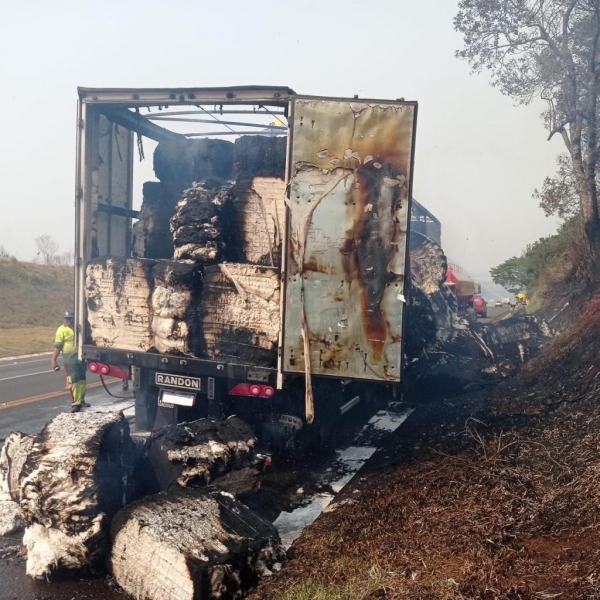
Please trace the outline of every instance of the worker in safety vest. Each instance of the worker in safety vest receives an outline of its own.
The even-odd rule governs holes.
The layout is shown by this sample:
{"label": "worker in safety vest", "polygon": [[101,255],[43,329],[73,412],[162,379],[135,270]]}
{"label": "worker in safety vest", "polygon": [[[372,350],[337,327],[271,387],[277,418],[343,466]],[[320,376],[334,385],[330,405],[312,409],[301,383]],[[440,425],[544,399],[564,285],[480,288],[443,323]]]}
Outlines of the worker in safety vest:
{"label": "worker in safety vest", "polygon": [[54,346],[51,362],[52,368],[56,371],[61,370],[57,364],[57,360],[62,350],[66,370],[70,385],[70,390],[72,399],[71,412],[78,412],[84,407],[91,406],[85,402],[86,386],[86,367],[85,362],[79,360],[77,350],[74,341],[74,313],[71,311],[66,311],[63,323],[56,331]]}
{"label": "worker in safety vest", "polygon": [[527,303],[527,299],[526,294],[522,293],[520,293],[516,295],[516,302],[521,304],[526,305]]}

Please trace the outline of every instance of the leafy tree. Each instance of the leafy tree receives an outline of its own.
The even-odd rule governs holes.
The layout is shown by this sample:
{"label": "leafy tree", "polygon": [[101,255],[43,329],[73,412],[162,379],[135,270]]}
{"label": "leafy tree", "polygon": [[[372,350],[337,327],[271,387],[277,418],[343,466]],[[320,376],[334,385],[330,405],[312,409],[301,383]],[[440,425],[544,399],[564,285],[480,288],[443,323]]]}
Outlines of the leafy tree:
{"label": "leafy tree", "polygon": [[[547,106],[543,116],[549,139],[558,134],[562,137],[569,157],[568,167],[581,209],[586,236],[590,243],[597,266],[600,262],[600,220],[596,174],[599,160],[598,119],[600,84],[599,48],[600,34],[600,3],[596,0],[460,0],[458,12],[454,20],[455,28],[464,36],[464,48],[457,52],[457,56],[468,61],[476,73],[486,68],[491,73],[492,84],[504,94],[526,105],[536,98],[544,100]],[[548,179],[539,195],[551,210],[557,197],[563,197],[567,189],[561,186],[571,183],[562,177],[560,167],[557,179]]]}
{"label": "leafy tree", "polygon": [[513,257],[490,270],[490,274],[494,283],[502,286],[513,294],[517,294],[527,289],[528,283],[528,279],[525,267],[521,257]]}
{"label": "leafy tree", "polygon": [[538,201],[546,216],[555,216],[563,220],[567,220],[579,214],[580,208],[576,184],[569,156],[562,152],[557,158],[557,174],[553,177],[546,177],[541,190],[535,189],[533,196]]}
{"label": "leafy tree", "polygon": [[527,246],[520,256],[511,258],[490,270],[491,277],[496,284],[500,284],[512,293],[529,292],[537,285],[545,272],[553,268],[558,258],[572,245],[574,240],[579,235],[581,224],[579,217],[573,217],[564,223],[559,229],[557,234],[543,238]]}

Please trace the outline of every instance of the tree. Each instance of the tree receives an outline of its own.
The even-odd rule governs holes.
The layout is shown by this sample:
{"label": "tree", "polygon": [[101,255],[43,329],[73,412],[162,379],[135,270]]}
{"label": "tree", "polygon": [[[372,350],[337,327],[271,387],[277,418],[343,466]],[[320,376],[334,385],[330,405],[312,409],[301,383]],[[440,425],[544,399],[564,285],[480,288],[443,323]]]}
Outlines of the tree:
{"label": "tree", "polygon": [[[600,31],[600,3],[596,0],[460,0],[453,26],[464,36],[464,48],[456,53],[458,57],[467,60],[476,72],[487,69],[491,72],[492,84],[504,94],[524,104],[530,103],[535,97],[546,101],[547,108],[543,117],[550,139],[557,134],[561,136],[568,153],[570,170],[583,218],[584,230],[591,247],[597,268],[600,264],[600,218],[596,175],[599,161],[598,118],[600,83],[599,51]],[[560,172],[558,180],[548,180],[541,194],[549,200],[553,194],[560,193]]]}
{"label": "tree", "polygon": [[54,259],[54,264],[64,266],[72,266],[74,263],[74,253],[71,251],[67,251],[60,254],[61,255],[56,255]]}
{"label": "tree", "polygon": [[514,294],[525,291],[531,292],[547,274],[558,266],[558,261],[568,250],[573,248],[581,227],[579,216],[575,216],[564,222],[555,235],[541,238],[535,242],[528,245],[519,257],[512,257],[489,271],[494,283],[501,285]]}
{"label": "tree", "polygon": [[521,258],[517,257],[513,257],[490,270],[490,274],[494,283],[502,286],[510,292],[516,294],[526,290],[529,282],[525,267]]}
{"label": "tree", "polygon": [[9,260],[13,257],[3,245],[0,245],[0,260]]}
{"label": "tree", "polygon": [[554,177],[546,177],[541,190],[536,189],[533,195],[534,199],[539,200],[539,206],[543,209],[546,216],[555,216],[563,220],[567,220],[579,214],[580,210],[579,199],[575,180],[569,156],[562,152],[557,158],[557,164],[558,168],[557,173]]}
{"label": "tree", "polygon": [[41,258],[46,265],[50,265],[55,263],[55,258],[58,251],[59,247],[55,240],[49,235],[45,234],[34,239],[37,250],[37,256]]}

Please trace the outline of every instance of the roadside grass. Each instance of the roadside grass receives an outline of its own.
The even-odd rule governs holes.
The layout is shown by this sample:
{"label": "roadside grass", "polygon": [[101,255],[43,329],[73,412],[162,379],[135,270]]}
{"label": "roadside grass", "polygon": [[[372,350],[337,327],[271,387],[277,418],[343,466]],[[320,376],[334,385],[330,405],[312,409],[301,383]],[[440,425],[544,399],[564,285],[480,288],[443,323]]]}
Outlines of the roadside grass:
{"label": "roadside grass", "polygon": [[14,261],[0,262],[0,357],[12,356],[50,351],[52,347],[54,333],[61,323],[64,312],[73,308],[74,298],[73,267],[50,266]]}
{"label": "roadside grass", "polygon": [[20,327],[18,328],[0,328],[0,358],[11,356],[15,356],[45,352],[51,351],[53,343],[56,327]]}
{"label": "roadside grass", "polygon": [[72,310],[74,302],[74,272],[72,267],[49,266],[14,261],[16,262],[0,262],[0,328],[14,328],[23,327],[27,328],[59,326],[65,310]]}
{"label": "roadside grass", "polygon": [[327,574],[327,578],[344,583],[327,583],[312,577],[294,583],[280,596],[280,600],[375,600],[379,598],[399,598],[449,600],[464,600],[465,596],[460,593],[455,581],[442,578],[433,578],[420,586],[417,595],[413,596],[416,586],[403,581],[404,577],[399,577],[397,573],[385,571],[377,565],[369,566],[363,561],[350,558],[342,558],[333,562],[331,569]]}
{"label": "roadside grass", "polygon": [[314,580],[308,579],[294,586],[287,592],[283,595],[281,600],[349,600],[350,597],[344,591],[338,587],[326,586]]}

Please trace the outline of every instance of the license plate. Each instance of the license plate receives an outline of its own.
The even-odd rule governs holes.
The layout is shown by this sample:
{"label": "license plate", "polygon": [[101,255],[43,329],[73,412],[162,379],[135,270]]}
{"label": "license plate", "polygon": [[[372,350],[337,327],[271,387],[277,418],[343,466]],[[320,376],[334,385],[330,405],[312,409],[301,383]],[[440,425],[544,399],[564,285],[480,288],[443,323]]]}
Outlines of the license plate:
{"label": "license plate", "polygon": [[191,390],[197,392],[201,391],[201,379],[192,377],[170,374],[156,372],[155,377],[155,382],[157,386]]}
{"label": "license plate", "polygon": [[166,390],[161,390],[159,397],[159,406],[167,407],[171,408],[175,405],[180,406],[191,407],[194,405],[196,396],[195,394],[188,394]]}

